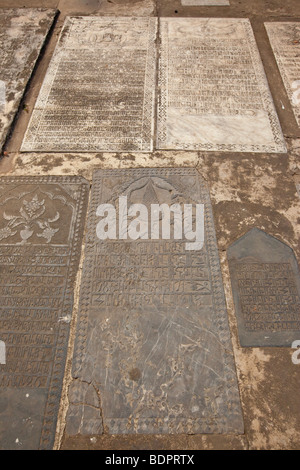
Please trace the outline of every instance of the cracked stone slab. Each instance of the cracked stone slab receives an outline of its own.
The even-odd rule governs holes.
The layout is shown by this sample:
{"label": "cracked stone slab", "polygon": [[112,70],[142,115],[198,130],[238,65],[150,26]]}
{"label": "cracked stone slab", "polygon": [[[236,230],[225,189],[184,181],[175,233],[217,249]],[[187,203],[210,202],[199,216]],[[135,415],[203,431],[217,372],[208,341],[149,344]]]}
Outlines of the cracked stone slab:
{"label": "cracked stone slab", "polygon": [[29,80],[47,35],[53,23],[56,14],[56,10],[42,9],[1,9],[0,12],[0,124],[0,149],[4,144],[12,123],[17,112],[27,84]]}
{"label": "cracked stone slab", "polygon": [[227,253],[231,278],[233,295],[238,325],[240,344],[245,347],[282,346],[291,347],[292,343],[300,337],[300,274],[298,264],[292,249],[275,238],[258,229],[253,229],[230,246]]}
{"label": "cracked stone slab", "polygon": [[155,88],[157,18],[109,17],[88,17],[70,17],[66,19],[60,38],[36,103],[22,147],[22,151],[74,151],[79,152],[110,151],[151,151],[153,147]]}
{"label": "cracked stone slab", "polygon": [[286,147],[251,25],[249,19],[207,18],[161,18],[161,37],[158,124],[157,148],[164,149],[276,153],[286,152]]}
{"label": "cracked stone slab", "polygon": [[[0,179],[0,339],[6,346],[6,361],[0,367],[0,448],[7,450],[51,449],[54,442],[57,417],[63,380],[73,302],[73,289],[81,251],[83,231],[88,200],[89,184],[80,177],[44,176],[46,177],[4,177]],[[87,394],[89,405],[92,398]]]}
{"label": "cracked stone slab", "polygon": [[[92,430],[114,434],[150,434],[209,433],[243,433],[243,422],[221,273],[211,204],[207,185],[195,169],[153,169],[96,170],[94,174],[86,240],[85,260],[83,269],[72,373],[73,379],[69,392],[70,407],[67,416],[66,435],[90,434]],[[151,204],[205,204],[205,246],[199,251],[186,251],[185,240],[101,240],[97,238],[96,228],[100,220],[96,210],[100,204],[112,204],[118,213],[119,196],[127,196],[128,206],[134,203],[143,203],[150,212]],[[87,419],[86,406],[93,410],[91,420]],[[90,400],[96,398],[91,386],[97,391],[98,405]],[[89,390],[92,395],[86,398]]]}
{"label": "cracked stone slab", "polygon": [[230,4],[229,0],[181,0],[181,4],[184,6],[229,6]]}
{"label": "cracked stone slab", "polygon": [[300,53],[300,22],[266,22],[265,27],[283,80],[283,81],[293,109],[298,125],[300,126]]}

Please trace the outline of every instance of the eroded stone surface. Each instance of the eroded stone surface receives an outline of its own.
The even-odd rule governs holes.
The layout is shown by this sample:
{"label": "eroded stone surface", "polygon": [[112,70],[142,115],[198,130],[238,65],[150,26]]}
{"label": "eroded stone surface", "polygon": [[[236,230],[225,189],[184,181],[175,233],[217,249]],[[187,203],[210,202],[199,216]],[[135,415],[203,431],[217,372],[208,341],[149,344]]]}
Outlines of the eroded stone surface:
{"label": "eroded stone surface", "polygon": [[292,343],[300,337],[300,276],[297,261],[292,249],[278,240],[257,229],[253,229],[228,248],[228,257],[236,314],[238,322],[240,342],[241,346],[284,346],[291,347]]}
{"label": "eroded stone surface", "polygon": [[270,41],[283,81],[294,111],[295,116],[299,126],[300,126],[300,53],[300,22],[276,22],[274,23],[265,23],[265,25]]}
{"label": "eroded stone surface", "polygon": [[[172,169],[96,170],[94,174],[92,199],[89,214],[84,267],[81,287],[80,306],[73,362],[73,382],[70,389],[70,406],[67,418],[67,434],[89,434],[92,425],[86,418],[84,406],[92,406],[85,397],[90,384],[98,391],[99,401],[96,427],[103,419],[103,429],[110,434],[217,433],[244,432],[221,274],[211,206],[207,186],[196,169]],[[98,206],[103,203],[117,205],[119,197],[127,195],[129,205],[142,202],[148,209],[152,203],[205,204],[205,245],[201,251],[186,251],[185,240],[99,240],[96,235],[96,227],[100,220],[96,213]]]}
{"label": "eroded stone surface", "polygon": [[286,148],[249,19],[191,18],[161,18],[160,99],[158,117],[158,148],[163,149],[242,151],[256,152],[285,152]]}
{"label": "eroded stone surface", "polygon": [[81,177],[10,177],[0,179],[0,338],[6,345],[6,363],[0,366],[0,449],[51,449],[54,441],[57,415],[60,401],[73,299],[73,287],[80,255],[89,186]]}
{"label": "eroded stone surface", "polygon": [[155,45],[157,22],[157,18],[95,17],[88,16],[67,18],[33,113],[22,147],[22,151],[81,151],[85,152],[106,150],[111,151],[151,151],[153,141],[156,53]]}
{"label": "eroded stone surface", "polygon": [[1,9],[0,12],[0,151],[3,146],[9,130],[19,106],[27,84],[33,70],[43,44],[55,17],[55,10],[37,9]]}

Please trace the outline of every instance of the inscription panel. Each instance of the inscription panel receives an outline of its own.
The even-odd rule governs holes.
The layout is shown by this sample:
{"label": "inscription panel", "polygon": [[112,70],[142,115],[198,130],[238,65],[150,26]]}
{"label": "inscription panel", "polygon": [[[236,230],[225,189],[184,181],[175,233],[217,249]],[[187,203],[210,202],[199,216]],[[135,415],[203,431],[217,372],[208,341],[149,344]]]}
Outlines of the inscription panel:
{"label": "inscription panel", "polygon": [[157,22],[156,18],[143,18],[77,17],[67,19],[36,104],[21,151],[79,151],[83,152],[98,151],[152,151],[155,87],[155,71],[156,53],[155,46]]}
{"label": "inscription panel", "polygon": [[[66,431],[67,435],[102,433],[104,428],[110,434],[142,433],[206,433],[244,432],[235,370],[211,207],[207,186],[195,169],[140,169],[136,170],[97,170],[94,175],[92,200],[90,207],[85,259],[80,297],[80,307],[73,363],[73,377]],[[117,205],[118,197],[124,195],[128,197],[128,204],[141,203],[150,209],[151,204],[197,203],[205,205],[205,247],[200,251],[185,251],[185,240],[98,240],[95,230],[100,218],[96,215],[97,207],[103,203]],[[101,399],[96,408],[91,406],[91,396],[86,384],[91,384]]]}
{"label": "inscription panel", "polygon": [[300,55],[300,22],[276,22],[274,23],[265,23],[265,27],[267,31],[269,38],[278,66],[288,95],[298,124],[300,127],[300,63],[299,59]]}
{"label": "inscription panel", "polygon": [[158,118],[158,148],[167,149],[242,151],[251,152],[285,152],[286,148],[280,127],[249,19],[192,18],[161,18],[161,29],[160,94]]}
{"label": "inscription panel", "polygon": [[299,337],[300,331],[300,278],[297,262],[291,249],[287,246],[257,229],[253,229],[229,248],[228,255],[236,313],[238,319],[240,342],[242,346],[291,346],[292,342]]}
{"label": "inscription panel", "polygon": [[85,209],[87,204],[88,186],[81,178],[63,177],[21,178],[1,178],[0,183],[0,339],[4,342],[6,350],[6,363],[0,366],[0,442],[3,449],[24,449],[51,448],[54,441],[56,421],[64,372],[64,363],[68,341],[69,325],[71,320],[73,296],[72,291],[80,254]]}
{"label": "inscription panel", "polygon": [[33,70],[43,44],[55,17],[55,10],[37,9],[1,9],[0,12],[0,151],[5,142],[10,127],[17,111],[28,81]]}

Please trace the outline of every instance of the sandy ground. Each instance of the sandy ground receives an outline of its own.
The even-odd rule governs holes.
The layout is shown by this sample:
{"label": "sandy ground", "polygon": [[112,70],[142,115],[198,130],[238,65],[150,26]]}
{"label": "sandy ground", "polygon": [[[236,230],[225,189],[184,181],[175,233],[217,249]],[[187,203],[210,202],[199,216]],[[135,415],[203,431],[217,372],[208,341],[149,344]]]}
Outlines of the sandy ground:
{"label": "sandy ground", "polygon": [[[293,350],[289,348],[240,348],[239,343],[226,252],[228,246],[252,227],[258,227],[288,244],[294,249],[296,256],[300,261],[299,227],[300,217],[300,200],[296,190],[296,182],[300,182],[300,133],[286,93],[263,25],[264,21],[289,20],[300,21],[300,0],[276,0],[264,1],[230,0],[231,7],[183,7],[179,0],[72,0],[0,0],[0,8],[10,7],[37,7],[58,8],[60,12],[55,28],[33,77],[25,100],[26,110],[21,110],[4,158],[0,162],[0,175],[81,175],[91,181],[93,168],[124,168],[185,166],[196,167],[209,184],[213,208],[226,297],[245,425],[245,434],[241,436],[176,435],[160,436],[91,436],[71,438],[64,435],[65,418],[68,405],[67,397],[76,320],[80,275],[79,271],[76,293],[76,298],[65,381],[55,445],[55,449],[150,449],[154,450],[169,449],[300,449],[300,365],[293,365],[291,358]],[[36,99],[65,17],[71,14],[89,14],[118,16],[181,16],[248,17],[251,21],[288,148],[288,154],[230,154],[226,153],[157,151],[150,154],[113,153],[83,154],[20,154],[19,149]]]}

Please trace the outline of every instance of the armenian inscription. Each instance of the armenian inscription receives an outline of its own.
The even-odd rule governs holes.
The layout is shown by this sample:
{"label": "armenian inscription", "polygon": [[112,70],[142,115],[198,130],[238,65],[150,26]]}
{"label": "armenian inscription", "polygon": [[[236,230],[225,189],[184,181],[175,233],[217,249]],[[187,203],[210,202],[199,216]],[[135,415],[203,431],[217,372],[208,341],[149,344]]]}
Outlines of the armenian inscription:
{"label": "armenian inscription", "polygon": [[253,229],[229,248],[228,257],[237,317],[238,318],[240,342],[242,346],[290,346],[300,332],[300,279],[298,265],[292,250],[281,242],[257,229]]}
{"label": "armenian inscription", "polygon": [[164,149],[242,151],[259,152],[285,152],[286,149],[280,126],[250,23],[248,19],[190,18],[161,18],[161,49],[158,124],[158,148]]}
{"label": "armenian inscription", "polygon": [[265,25],[274,54],[288,95],[290,99],[298,125],[300,126],[300,53],[300,22],[278,22],[272,23],[268,23],[265,23]]}
{"label": "armenian inscription", "polygon": [[[112,434],[159,433],[244,432],[222,281],[209,194],[205,182],[194,169],[139,169],[135,170],[97,170],[94,175],[92,200],[89,213],[85,260],[80,298],[80,307],[73,363],[73,382],[70,388],[70,406],[67,418],[66,435],[103,433],[103,429]],[[116,204],[122,194],[127,197],[129,205],[141,203],[150,208],[151,204],[205,204],[205,246],[199,251],[187,251],[185,240],[99,239],[95,233],[99,218],[96,211],[100,204]]]}
{"label": "armenian inscription", "polygon": [[153,144],[155,83],[156,54],[155,43],[156,39],[157,19],[153,18],[105,17],[89,17],[67,18],[60,39],[43,85],[22,147],[23,151],[131,151],[151,151]]}
{"label": "armenian inscription", "polygon": [[6,350],[6,362],[0,366],[0,436],[1,448],[8,449],[20,448],[25,449],[50,448],[53,444],[56,421],[64,372],[64,363],[68,339],[69,325],[72,313],[72,290],[80,254],[85,209],[87,204],[88,186],[80,177],[50,177],[32,178],[22,177],[18,178],[0,178],[0,323],[1,338]]}
{"label": "armenian inscription", "polygon": [[0,14],[0,151],[5,141],[10,127],[17,111],[28,81],[33,70],[44,42],[53,22],[56,13],[55,10],[37,9],[1,9]]}

